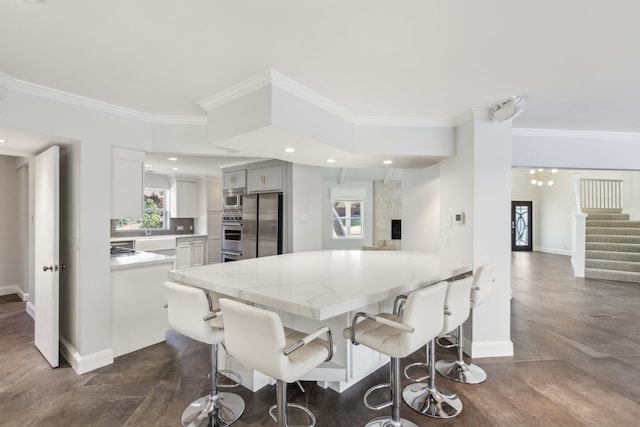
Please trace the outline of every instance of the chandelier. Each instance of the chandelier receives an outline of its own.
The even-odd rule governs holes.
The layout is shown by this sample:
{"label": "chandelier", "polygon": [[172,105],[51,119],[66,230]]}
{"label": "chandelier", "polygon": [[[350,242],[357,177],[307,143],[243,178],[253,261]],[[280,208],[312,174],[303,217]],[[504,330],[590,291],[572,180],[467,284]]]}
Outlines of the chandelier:
{"label": "chandelier", "polygon": [[554,185],[552,178],[553,174],[557,173],[558,169],[551,169],[550,171],[546,171],[541,168],[537,169],[530,169],[530,173],[533,177],[530,182],[534,185],[543,186],[545,182],[550,186]]}

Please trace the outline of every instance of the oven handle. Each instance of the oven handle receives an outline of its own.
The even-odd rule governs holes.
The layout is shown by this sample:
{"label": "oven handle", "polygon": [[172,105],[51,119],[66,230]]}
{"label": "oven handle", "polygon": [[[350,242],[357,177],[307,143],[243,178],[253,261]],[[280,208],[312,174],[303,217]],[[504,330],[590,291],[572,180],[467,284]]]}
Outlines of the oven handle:
{"label": "oven handle", "polygon": [[225,226],[242,226],[242,223],[240,222],[224,222],[223,220],[222,225]]}
{"label": "oven handle", "polygon": [[242,252],[229,250],[222,250],[221,253],[223,254],[237,256],[242,256]]}

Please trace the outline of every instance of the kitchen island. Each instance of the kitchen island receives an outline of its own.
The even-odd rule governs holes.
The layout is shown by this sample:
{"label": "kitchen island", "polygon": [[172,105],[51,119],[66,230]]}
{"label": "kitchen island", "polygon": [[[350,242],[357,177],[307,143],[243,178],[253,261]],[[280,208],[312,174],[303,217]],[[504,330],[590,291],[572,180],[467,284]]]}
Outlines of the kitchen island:
{"label": "kitchen island", "polygon": [[[341,392],[387,362],[386,357],[362,346],[353,346],[347,341],[341,338],[343,329],[348,326],[354,313],[358,311],[376,312],[391,310],[393,299],[397,296],[471,271],[471,267],[462,263],[454,265],[444,265],[437,255],[400,251],[357,251],[330,250],[294,253],[170,271],[169,277],[172,281],[209,290],[219,296],[231,297],[276,311],[286,326],[309,332],[322,325],[328,325],[332,329],[337,350],[332,361],[327,362],[302,379],[315,380],[322,386]],[[257,390],[269,381],[241,368],[246,387]]]}

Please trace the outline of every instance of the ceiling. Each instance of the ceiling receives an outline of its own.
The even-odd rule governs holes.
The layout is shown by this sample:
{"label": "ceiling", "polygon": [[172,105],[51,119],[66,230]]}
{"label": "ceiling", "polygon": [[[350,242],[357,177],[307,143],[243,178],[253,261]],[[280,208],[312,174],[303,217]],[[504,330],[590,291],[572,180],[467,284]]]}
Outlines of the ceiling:
{"label": "ceiling", "polygon": [[271,67],[358,116],[454,119],[474,108],[491,108],[499,101],[516,94],[525,97],[524,112],[512,122],[515,128],[553,129],[616,132],[640,132],[640,28],[637,24],[640,2],[632,0],[588,1],[581,0],[518,2],[505,0],[465,1],[407,0],[394,2],[380,0],[320,1],[278,0],[135,0],[46,0],[35,3],[20,0],[0,1],[0,72],[20,80],[154,115],[173,116],[207,116],[197,103]]}

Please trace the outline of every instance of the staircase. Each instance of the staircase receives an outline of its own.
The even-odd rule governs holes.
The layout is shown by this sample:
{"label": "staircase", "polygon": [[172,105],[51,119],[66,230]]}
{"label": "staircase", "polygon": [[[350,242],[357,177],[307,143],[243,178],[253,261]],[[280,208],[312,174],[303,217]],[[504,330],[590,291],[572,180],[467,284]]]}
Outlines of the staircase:
{"label": "staircase", "polygon": [[630,221],[628,214],[621,213],[621,209],[583,209],[584,213],[588,215],[586,219],[585,277],[590,278],[640,283],[640,221]]}

